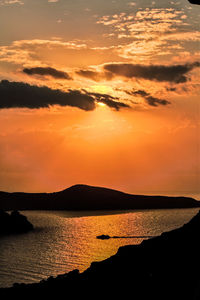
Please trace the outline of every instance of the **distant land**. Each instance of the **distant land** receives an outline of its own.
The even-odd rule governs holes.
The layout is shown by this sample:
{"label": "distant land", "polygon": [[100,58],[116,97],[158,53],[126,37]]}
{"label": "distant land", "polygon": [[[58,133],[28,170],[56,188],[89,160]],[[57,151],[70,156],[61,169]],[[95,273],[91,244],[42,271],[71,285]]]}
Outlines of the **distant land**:
{"label": "distant land", "polygon": [[180,197],[158,196],[134,195],[107,188],[90,186],[86,185],[78,184],[61,191],[53,193],[29,193],[17,192],[13,193],[5,192],[0,192],[0,209],[9,210],[112,210],[135,209],[142,209],[187,208],[200,207],[200,202],[190,197]]}

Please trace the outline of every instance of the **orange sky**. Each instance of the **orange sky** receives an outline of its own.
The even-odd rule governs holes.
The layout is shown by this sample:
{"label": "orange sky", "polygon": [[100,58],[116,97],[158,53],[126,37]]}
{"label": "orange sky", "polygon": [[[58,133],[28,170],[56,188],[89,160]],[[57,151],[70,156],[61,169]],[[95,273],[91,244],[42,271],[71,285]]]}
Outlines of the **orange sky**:
{"label": "orange sky", "polygon": [[50,192],[59,190],[78,183],[110,187],[132,193],[200,194],[200,159],[199,144],[200,140],[199,79],[200,38],[199,25],[200,7],[190,6],[186,0],[169,2],[163,1],[92,1],[35,1],[31,0],[17,1],[1,0],[0,5],[0,14],[1,26],[5,30],[1,33],[0,44],[0,148],[0,190],[11,191]]}

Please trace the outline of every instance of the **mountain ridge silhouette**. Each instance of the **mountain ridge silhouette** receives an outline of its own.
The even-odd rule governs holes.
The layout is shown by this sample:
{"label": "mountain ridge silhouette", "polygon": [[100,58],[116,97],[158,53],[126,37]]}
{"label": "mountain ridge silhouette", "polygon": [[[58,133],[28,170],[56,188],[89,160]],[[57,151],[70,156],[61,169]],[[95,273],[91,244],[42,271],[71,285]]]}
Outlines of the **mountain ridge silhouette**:
{"label": "mountain ridge silhouette", "polygon": [[16,192],[12,193],[0,191],[0,209],[9,210],[17,209],[18,210],[101,210],[140,209],[173,208],[179,208],[200,207],[200,202],[190,197],[181,197],[136,195],[123,192],[113,189],[103,187],[93,186],[82,184],[77,184],[60,191],[51,193],[32,193]]}

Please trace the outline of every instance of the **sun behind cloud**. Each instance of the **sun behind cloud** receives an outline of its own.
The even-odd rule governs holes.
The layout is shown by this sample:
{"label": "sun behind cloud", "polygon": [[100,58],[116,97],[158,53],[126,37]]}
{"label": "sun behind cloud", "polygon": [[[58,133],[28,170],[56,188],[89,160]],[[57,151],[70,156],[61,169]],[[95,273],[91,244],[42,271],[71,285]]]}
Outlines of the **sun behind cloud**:
{"label": "sun behind cloud", "polygon": [[166,191],[170,192],[199,191],[199,156],[198,152],[199,136],[199,80],[200,58],[199,7],[190,5],[188,1],[141,1],[137,0],[111,1],[88,0],[64,1],[53,0],[37,1],[1,0],[0,5],[0,17],[3,30],[1,35],[0,54],[0,176],[1,190],[54,191],[61,186],[65,187],[80,182],[97,185],[103,185],[132,192]]}

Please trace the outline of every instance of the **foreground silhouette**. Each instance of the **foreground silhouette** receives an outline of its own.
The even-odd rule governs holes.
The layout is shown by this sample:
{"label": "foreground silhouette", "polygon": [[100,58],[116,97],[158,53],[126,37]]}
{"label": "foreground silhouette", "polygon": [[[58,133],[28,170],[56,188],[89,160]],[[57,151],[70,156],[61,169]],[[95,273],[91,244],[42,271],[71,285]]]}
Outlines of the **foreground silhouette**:
{"label": "foreground silhouette", "polygon": [[33,225],[27,220],[26,216],[23,215],[16,211],[11,212],[10,214],[2,210],[0,210],[0,235],[15,234],[29,232],[27,231],[33,230]]}
{"label": "foreground silhouette", "polygon": [[59,276],[55,278],[51,277],[36,284],[15,284],[13,288],[0,289],[0,295],[8,296],[39,295],[44,294],[46,299],[53,294],[57,295],[63,295],[77,299],[79,296],[91,299],[95,299],[97,295],[107,299],[110,298],[120,297],[127,300],[131,295],[131,299],[171,299],[195,300],[200,299],[200,262],[199,258],[200,248],[200,212],[190,220],[191,221],[180,228],[164,233],[157,237],[143,241],[140,245],[133,245],[121,247],[115,255],[101,262],[95,262],[85,271],[81,273],[77,270]]}
{"label": "foreground silhouette", "polygon": [[174,208],[179,208],[200,207],[200,201],[196,201],[195,199],[188,197],[178,197],[156,196],[132,195],[115,190],[101,187],[97,187],[79,184],[80,185],[75,185],[62,191],[53,193],[14,193],[0,192],[0,209],[11,210],[15,209],[22,210],[93,210],[138,209]]}
{"label": "foreground silhouette", "polygon": [[190,0],[188,1],[192,4],[195,4],[200,5],[200,0]]}

